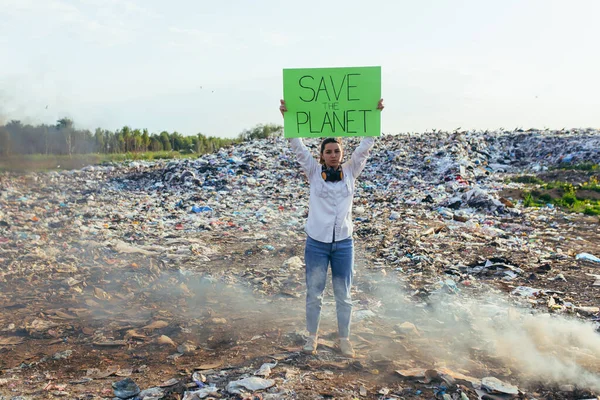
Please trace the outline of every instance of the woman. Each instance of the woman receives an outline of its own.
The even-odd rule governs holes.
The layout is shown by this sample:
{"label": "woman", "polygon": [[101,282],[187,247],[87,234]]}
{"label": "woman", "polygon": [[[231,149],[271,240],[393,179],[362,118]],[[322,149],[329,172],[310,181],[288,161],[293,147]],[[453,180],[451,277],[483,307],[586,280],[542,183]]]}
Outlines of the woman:
{"label": "woman", "polygon": [[[304,353],[315,354],[317,347],[318,333],[323,295],[326,284],[327,271],[330,264],[332,271],[332,281],[335,298],[341,352],[345,356],[354,358],[354,351],[349,336],[352,307],[351,294],[354,260],[352,208],[356,179],[365,167],[368,155],[374,143],[374,137],[365,137],[353,154],[350,160],[342,164],[343,150],[341,138],[327,138],[321,142],[319,163],[314,159],[310,152],[299,138],[290,139],[291,146],[297,156],[298,160],[310,183],[309,213],[305,229],[307,235],[305,254],[307,292],[306,301],[306,316],[309,335],[303,348]],[[283,115],[287,110],[284,100],[281,100],[280,110]],[[378,103],[377,109],[383,110],[383,98]]]}

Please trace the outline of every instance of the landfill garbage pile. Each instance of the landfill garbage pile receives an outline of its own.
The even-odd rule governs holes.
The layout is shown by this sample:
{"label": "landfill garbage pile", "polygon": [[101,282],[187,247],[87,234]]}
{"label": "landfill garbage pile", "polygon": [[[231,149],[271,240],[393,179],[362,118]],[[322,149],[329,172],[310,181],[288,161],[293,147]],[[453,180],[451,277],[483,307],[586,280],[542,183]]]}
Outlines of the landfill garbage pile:
{"label": "landfill garbage pile", "polygon": [[[533,130],[526,132],[465,132],[457,133],[436,132],[417,135],[382,136],[378,141],[360,181],[360,188],[367,198],[373,193],[382,202],[411,204],[422,202],[454,209],[469,208],[505,213],[511,203],[494,195],[503,173],[528,173],[567,163],[600,163],[600,132],[592,130],[547,133]],[[255,199],[257,187],[261,199],[302,205],[301,199],[307,194],[305,185],[299,185],[298,191],[283,193],[282,184],[303,182],[303,176],[285,139],[246,143],[193,160],[173,161],[162,168],[162,163],[130,163],[136,171],[114,185],[118,189],[165,192],[186,197],[175,203],[177,207],[192,209],[197,213],[214,211],[211,207],[197,205],[206,202],[219,203],[222,210],[234,208],[237,203],[236,197],[248,193]],[[259,218],[269,211],[264,208],[253,209],[254,218]],[[305,143],[317,154],[318,141],[309,139]],[[358,144],[357,138],[348,138],[346,145],[350,150]],[[301,217],[307,211],[300,207],[294,217]],[[295,218],[289,222],[297,225],[299,219]]]}
{"label": "landfill garbage pile", "polygon": [[[597,377],[600,360],[595,329],[600,317],[597,299],[600,294],[600,225],[597,217],[568,213],[556,208],[524,208],[520,200],[501,197],[506,174],[530,173],[566,163],[599,162],[600,132],[587,130],[558,132],[474,132],[387,136],[379,137],[357,186],[354,210],[357,255],[352,339],[359,357],[350,361],[339,354],[331,287],[327,287],[318,355],[302,355],[304,317],[303,226],[308,210],[308,184],[284,138],[244,143],[193,159],[97,165],[74,171],[0,175],[0,398],[189,398],[373,398],[432,397],[443,398],[546,398],[590,398],[600,392]],[[348,157],[360,141],[354,138],[344,141]],[[318,140],[304,141],[317,156]]]}

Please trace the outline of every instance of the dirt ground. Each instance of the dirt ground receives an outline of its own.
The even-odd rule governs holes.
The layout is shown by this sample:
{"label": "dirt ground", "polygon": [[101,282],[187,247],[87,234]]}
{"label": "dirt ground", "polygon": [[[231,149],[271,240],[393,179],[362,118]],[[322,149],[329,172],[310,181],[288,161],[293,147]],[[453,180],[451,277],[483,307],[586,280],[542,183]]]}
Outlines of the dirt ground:
{"label": "dirt ground", "polygon": [[[587,182],[591,179],[600,180],[600,174],[595,171],[557,170],[556,170],[539,173],[536,177],[545,183],[561,182],[570,183],[573,185],[580,185]],[[526,189],[522,189],[506,188],[500,191],[499,195],[506,198],[516,200],[523,200],[526,191],[531,193],[538,197],[546,195],[553,199],[559,199],[563,196],[564,192],[561,188],[543,189],[536,185],[532,185]],[[595,201],[600,200],[600,192],[592,190],[577,189],[577,199],[585,199]]]}
{"label": "dirt ground", "polygon": [[585,183],[583,182],[588,182],[590,178],[600,179],[600,174],[597,170],[595,171],[583,171],[564,169],[566,170],[556,170],[546,171],[537,175],[538,178],[547,183],[552,182],[565,182],[570,183],[575,185]]}
{"label": "dirt ground", "polygon": [[[522,397],[557,399],[595,398],[587,388],[566,390],[557,385],[525,379],[504,362],[473,347],[459,364],[454,355],[441,353],[442,343],[464,345],[461,335],[448,336],[443,326],[431,328],[426,325],[429,305],[438,281],[458,276],[458,291],[473,298],[485,298],[492,293],[508,297],[520,285],[546,290],[554,305],[543,302],[532,306],[550,312],[567,303],[583,307],[598,307],[600,288],[588,274],[598,274],[596,265],[557,255],[557,246],[564,252],[600,254],[600,221],[595,217],[557,212],[532,218],[526,213],[499,221],[498,226],[547,250],[549,257],[524,245],[519,251],[502,249],[497,239],[475,234],[468,239],[448,230],[441,219],[420,220],[419,230],[442,225],[437,233],[414,236],[410,218],[427,215],[424,206],[396,206],[401,218],[386,232],[365,224],[357,224],[356,250],[355,311],[352,339],[358,355],[355,359],[344,358],[337,349],[334,304],[330,283],[326,291],[319,349],[317,355],[303,355],[304,303],[303,265],[285,263],[296,255],[302,260],[304,237],[298,232],[283,235],[270,225],[255,233],[231,230],[197,232],[182,236],[187,240],[208,244],[217,251],[204,256],[182,258],[180,263],[165,263],[153,255],[118,251],[113,247],[75,240],[67,225],[49,230],[38,246],[39,254],[17,242],[3,241],[2,268],[27,264],[24,271],[1,276],[0,287],[0,397],[92,399],[114,397],[111,384],[130,376],[142,389],[160,386],[166,399],[182,399],[184,391],[197,387],[191,376],[198,371],[221,389],[217,397],[230,397],[222,388],[229,382],[257,370],[265,362],[278,362],[269,378],[275,380],[281,392],[265,392],[246,398],[441,398],[446,391],[458,397],[462,391],[470,400],[478,397],[468,379],[490,376],[519,385]],[[452,266],[460,264],[475,265],[494,257],[524,271],[509,281],[485,273],[475,276]],[[427,263],[385,261],[391,250],[401,248],[442,261]],[[112,227],[135,241],[136,230],[144,224],[143,216],[137,221],[112,219]],[[419,309],[421,317],[413,318],[414,326],[398,327],[407,308]],[[451,382],[413,372],[418,369],[443,371],[454,378]],[[599,312],[579,310],[576,317],[585,321],[596,321]],[[84,203],[71,211],[75,217],[91,211]],[[588,368],[598,374],[600,364],[594,359]],[[30,191],[43,190],[31,182]],[[562,274],[563,279],[547,279]]]}

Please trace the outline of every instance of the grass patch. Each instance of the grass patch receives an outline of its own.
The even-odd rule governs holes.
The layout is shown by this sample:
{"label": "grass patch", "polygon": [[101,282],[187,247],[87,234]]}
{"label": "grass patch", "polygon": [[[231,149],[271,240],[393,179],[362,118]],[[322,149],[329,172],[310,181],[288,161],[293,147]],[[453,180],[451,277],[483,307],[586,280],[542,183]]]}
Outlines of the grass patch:
{"label": "grass patch", "polygon": [[600,216],[600,206],[596,205],[597,206],[586,206],[583,212],[586,215],[596,216]]}
{"label": "grass patch", "polygon": [[90,165],[98,164],[103,161],[103,156],[96,154],[90,154],[84,155],[78,154],[71,157],[64,155],[25,155],[5,157],[0,158],[0,171],[25,172],[31,171],[38,172],[42,171],[78,169]]}
{"label": "grass patch", "polygon": [[539,207],[544,205],[544,204],[534,197],[534,195],[530,192],[524,192],[524,197],[523,206],[526,207]]}
{"label": "grass patch", "polygon": [[555,170],[567,170],[590,171],[596,171],[600,170],[600,168],[599,164],[595,164],[590,162],[586,162],[582,163],[574,164],[567,163],[563,163],[556,167],[550,169]]}
{"label": "grass patch", "polygon": [[518,183],[533,184],[544,184],[544,181],[532,175],[523,175],[521,176],[513,177],[510,181]]}
{"label": "grass patch", "polygon": [[94,165],[112,162],[121,162],[130,160],[134,161],[147,160],[190,158],[199,157],[196,153],[184,154],[174,151],[162,151],[158,152],[149,152],[113,154],[75,154],[71,156],[65,155],[40,155],[42,154],[13,156],[0,158],[0,171],[23,172],[37,172],[57,170],[66,170],[79,169],[89,165]]}
{"label": "grass patch", "polygon": [[512,179],[511,181],[520,183],[541,185],[540,186],[541,189],[548,190],[558,189],[567,192],[572,192],[575,190],[589,190],[593,191],[600,192],[600,183],[597,177],[594,176],[590,177],[588,181],[577,185],[573,185],[572,183],[561,181],[544,182],[544,181],[534,176],[524,175]]}
{"label": "grass patch", "polygon": [[567,205],[565,208],[573,212],[578,213],[582,213],[588,215],[600,215],[600,202],[596,201],[584,200],[575,200],[571,205]]}
{"label": "grass patch", "polygon": [[198,157],[200,154],[192,153],[181,153],[177,151],[159,151],[155,152],[141,152],[137,153],[131,152],[120,154],[113,154],[105,155],[103,162],[119,162],[132,160],[133,161],[147,161],[163,159],[174,159],[191,158]]}
{"label": "grass patch", "polygon": [[565,193],[561,198],[547,200],[547,197],[537,197],[527,191],[524,195],[523,206],[526,207],[541,207],[548,204],[552,204],[566,210],[576,213],[582,213],[588,215],[600,215],[600,201],[596,200],[583,199],[583,200],[577,198],[575,194],[569,193]]}
{"label": "grass patch", "polygon": [[554,182],[550,184],[542,185],[543,189],[523,192],[523,207],[539,207],[550,204],[575,213],[582,213],[588,215],[600,215],[600,200],[592,198],[587,198],[581,190],[588,190],[588,186],[593,187],[597,187],[597,181],[591,179],[588,185],[581,185],[573,186],[572,184],[563,182]]}
{"label": "grass patch", "polygon": [[550,203],[552,202],[552,198],[549,194],[545,193],[543,193],[538,196],[539,200],[540,200],[546,203]]}
{"label": "grass patch", "polygon": [[573,185],[572,183],[559,181],[553,181],[542,185],[542,189],[549,190],[557,189],[563,192],[568,193],[572,193],[578,189],[580,189],[580,185]]}
{"label": "grass patch", "polygon": [[570,183],[566,182],[556,181],[543,184],[541,187],[546,190],[559,189],[565,192],[572,192],[578,190],[589,190],[597,192],[600,192],[600,185],[598,180],[595,176],[591,176],[588,181],[578,185],[574,185]]}
{"label": "grass patch", "polygon": [[580,185],[580,188],[584,190],[590,190],[598,192],[600,192],[600,184],[597,177],[593,176],[594,177],[590,177],[588,182],[585,182]]}

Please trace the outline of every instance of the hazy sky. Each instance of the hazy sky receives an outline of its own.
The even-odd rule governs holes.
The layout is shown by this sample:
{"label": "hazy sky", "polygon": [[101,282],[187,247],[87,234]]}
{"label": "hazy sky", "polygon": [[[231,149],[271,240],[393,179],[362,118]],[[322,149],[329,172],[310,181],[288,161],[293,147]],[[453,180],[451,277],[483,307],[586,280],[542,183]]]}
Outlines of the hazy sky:
{"label": "hazy sky", "polygon": [[231,137],[259,123],[283,123],[277,108],[282,94],[282,68],[380,65],[382,69],[382,93],[387,107],[382,116],[382,130],[387,133],[416,132],[434,129],[462,129],[600,127],[600,0],[482,0],[414,1],[386,0],[301,1],[241,0],[220,1],[184,0],[0,0],[0,122],[16,118],[29,123],[53,123],[62,116],[73,118],[77,127],[115,129],[127,125],[156,132],[163,130]]}

